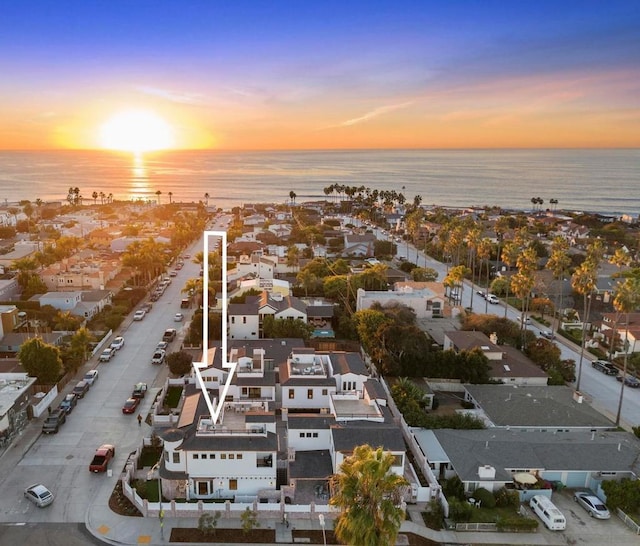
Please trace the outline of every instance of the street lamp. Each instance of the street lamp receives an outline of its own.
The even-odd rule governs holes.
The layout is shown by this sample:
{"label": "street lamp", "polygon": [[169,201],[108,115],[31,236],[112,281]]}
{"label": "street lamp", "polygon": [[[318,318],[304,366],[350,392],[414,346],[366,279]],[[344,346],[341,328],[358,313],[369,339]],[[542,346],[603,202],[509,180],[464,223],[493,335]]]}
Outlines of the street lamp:
{"label": "street lamp", "polygon": [[319,522],[322,529],[323,539],[323,544],[326,546],[326,542],[325,525],[325,518],[324,514],[319,514]]}

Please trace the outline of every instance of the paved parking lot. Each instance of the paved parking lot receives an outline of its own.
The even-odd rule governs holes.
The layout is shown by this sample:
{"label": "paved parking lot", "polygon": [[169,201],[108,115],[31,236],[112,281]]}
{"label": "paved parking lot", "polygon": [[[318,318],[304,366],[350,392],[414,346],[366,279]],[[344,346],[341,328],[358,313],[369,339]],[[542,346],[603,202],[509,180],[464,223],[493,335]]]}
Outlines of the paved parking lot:
{"label": "paved parking lot", "polygon": [[574,544],[600,546],[607,544],[619,546],[634,545],[640,544],[640,537],[636,536],[614,513],[610,520],[600,520],[590,517],[586,511],[573,500],[573,490],[564,490],[560,492],[554,492],[552,499],[553,503],[557,506],[564,515],[567,521],[567,527],[565,531],[549,531],[541,524],[538,532],[553,535],[562,534],[566,544]]}

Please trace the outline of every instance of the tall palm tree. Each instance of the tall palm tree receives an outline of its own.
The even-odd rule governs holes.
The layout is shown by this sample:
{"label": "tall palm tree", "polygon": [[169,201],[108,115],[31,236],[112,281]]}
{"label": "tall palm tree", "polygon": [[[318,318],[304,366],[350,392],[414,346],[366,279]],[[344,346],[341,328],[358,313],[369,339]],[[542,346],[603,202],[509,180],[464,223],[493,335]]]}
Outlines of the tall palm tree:
{"label": "tall palm tree", "polygon": [[205,204],[207,207],[208,205],[208,201],[210,197],[209,193],[208,192],[204,194]]}
{"label": "tall palm tree", "polygon": [[[490,263],[492,244],[489,238],[485,237],[478,242],[477,249],[477,255],[480,262],[480,271],[481,273],[483,263],[486,264],[486,274],[485,293],[489,294],[490,274]],[[485,313],[488,313],[488,298],[485,298]]]}
{"label": "tall palm tree", "polygon": [[[569,246],[568,242],[563,236],[556,236],[553,240],[551,246],[551,252],[545,268],[551,271],[557,284],[556,295],[556,299],[559,293],[560,306],[555,301],[556,309],[562,310],[563,306],[563,285],[564,277],[571,263],[571,260],[568,254]],[[556,321],[557,313],[555,313],[551,328],[552,332],[556,330]]]}
{"label": "tall palm tree", "polygon": [[624,283],[618,285],[614,299],[613,304],[616,311],[625,313],[626,317],[624,351],[624,360],[621,387],[616,417],[616,427],[620,424],[622,406],[624,393],[625,383],[627,376],[628,356],[629,352],[628,341],[628,330],[630,326],[630,313],[636,310],[640,305],[640,279],[631,277],[626,279]]}
{"label": "tall palm tree", "polygon": [[157,197],[157,204],[160,204],[160,195],[163,193],[159,190],[158,189],[155,193],[155,194]]}
{"label": "tall palm tree", "polygon": [[291,204],[295,205],[296,194],[292,189],[289,193],[289,197],[290,197]]}
{"label": "tall palm tree", "polygon": [[386,546],[396,543],[396,539],[405,514],[402,504],[402,493],[408,484],[404,478],[392,472],[394,455],[384,452],[382,448],[373,449],[367,445],[357,446],[352,455],[344,460],[338,473],[331,477],[332,496],[329,504],[342,509],[334,528],[335,534],[342,543],[354,546]]}
{"label": "tall palm tree", "polygon": [[596,287],[597,273],[602,257],[603,249],[601,241],[596,241],[589,246],[586,257],[582,264],[577,268],[573,275],[571,280],[572,288],[577,292],[583,296],[583,307],[581,348],[576,385],[576,390],[580,391],[581,374],[586,342],[586,330],[591,308],[592,300],[592,296]]}
{"label": "tall palm tree", "polygon": [[[501,256],[502,261],[506,264],[509,269],[515,265],[518,256],[520,252],[520,250],[516,244],[512,241],[508,241],[504,244]],[[508,309],[508,303],[510,284],[510,274],[507,277],[506,289],[504,318],[506,318]]]}
{"label": "tall palm tree", "polygon": [[169,191],[168,193],[170,204],[172,203],[172,198],[173,192]]}

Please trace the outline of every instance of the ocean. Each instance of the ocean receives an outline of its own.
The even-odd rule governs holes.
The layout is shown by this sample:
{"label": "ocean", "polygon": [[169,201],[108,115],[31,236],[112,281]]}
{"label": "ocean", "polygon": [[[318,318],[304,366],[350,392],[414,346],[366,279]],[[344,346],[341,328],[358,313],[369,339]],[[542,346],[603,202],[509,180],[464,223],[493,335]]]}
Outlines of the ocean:
{"label": "ocean", "polygon": [[[405,150],[232,152],[228,151],[178,151],[149,153],[141,157],[104,151],[0,151],[0,204],[40,198],[45,202],[65,200],[70,187],[78,187],[86,203],[93,202],[92,192],[111,194],[115,200],[137,200],[195,202],[205,199],[205,193],[209,194],[208,203],[224,208],[255,202],[286,203],[292,190],[298,202],[327,199],[324,188],[336,184],[402,192],[410,203],[416,194],[422,196],[422,204],[459,207],[493,205],[516,210],[532,209],[531,197],[540,197],[544,201],[542,208],[637,216],[640,212],[640,150],[636,149],[542,149],[537,150]],[[558,200],[557,205],[550,205],[550,199]]]}

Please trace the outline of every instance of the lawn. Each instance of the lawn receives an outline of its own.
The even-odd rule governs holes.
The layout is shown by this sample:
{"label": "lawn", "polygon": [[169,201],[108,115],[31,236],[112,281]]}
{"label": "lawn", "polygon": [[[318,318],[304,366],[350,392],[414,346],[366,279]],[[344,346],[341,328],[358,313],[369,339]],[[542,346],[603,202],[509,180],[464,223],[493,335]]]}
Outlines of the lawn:
{"label": "lawn", "polygon": [[164,406],[174,409],[177,408],[178,404],[180,400],[183,388],[182,386],[170,386],[167,391],[164,402]]}

